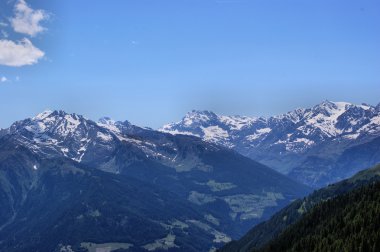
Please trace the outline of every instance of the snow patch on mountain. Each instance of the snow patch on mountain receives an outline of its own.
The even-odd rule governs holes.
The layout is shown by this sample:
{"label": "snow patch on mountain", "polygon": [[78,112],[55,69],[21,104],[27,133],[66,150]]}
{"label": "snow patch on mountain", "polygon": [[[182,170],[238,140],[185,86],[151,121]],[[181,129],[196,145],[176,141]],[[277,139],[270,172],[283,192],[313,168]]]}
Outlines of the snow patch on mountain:
{"label": "snow patch on mountain", "polygon": [[204,138],[205,140],[222,139],[227,138],[229,135],[227,131],[225,130],[224,130],[218,126],[211,126],[207,127],[201,127],[201,130],[202,128],[204,134]]}
{"label": "snow patch on mountain", "polygon": [[160,130],[161,132],[168,133],[175,135],[181,134],[182,135],[189,135],[198,137],[202,137],[198,134],[195,134],[191,132],[187,131],[173,130],[171,129],[172,125],[170,124],[166,125],[164,125]]}
{"label": "snow patch on mountain", "polygon": [[117,127],[118,122],[108,117],[103,117],[98,120],[98,125],[107,129],[117,134],[121,133],[120,132],[120,130],[118,126]]}
{"label": "snow patch on mountain", "polygon": [[253,118],[245,116],[219,116],[220,121],[226,125],[230,127],[231,130],[240,130],[244,127],[247,127],[252,124],[259,119],[255,118]]}
{"label": "snow patch on mountain", "polygon": [[253,141],[263,137],[272,131],[272,129],[270,128],[260,128],[262,129],[257,129],[254,134],[253,134],[246,136],[245,135],[245,139],[249,141]]}
{"label": "snow patch on mountain", "polygon": [[106,142],[111,141],[112,141],[113,137],[109,134],[106,134],[102,132],[97,132],[97,137]]}
{"label": "snow patch on mountain", "polygon": [[43,120],[49,116],[52,112],[53,114],[53,111],[51,110],[47,110],[43,111],[44,112],[37,114],[34,118],[33,116],[33,120]]}

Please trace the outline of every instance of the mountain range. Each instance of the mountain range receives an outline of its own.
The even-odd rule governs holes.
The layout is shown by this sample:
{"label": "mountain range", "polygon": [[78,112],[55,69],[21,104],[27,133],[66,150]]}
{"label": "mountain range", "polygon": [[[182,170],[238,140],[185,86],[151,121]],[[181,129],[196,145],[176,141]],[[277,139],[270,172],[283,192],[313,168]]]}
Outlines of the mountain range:
{"label": "mountain range", "polygon": [[6,129],[0,130],[0,236],[0,251],[92,251],[105,249],[123,251],[153,251],[157,250],[184,251],[210,251],[233,239],[237,239],[254,225],[268,218],[275,212],[294,200],[307,194],[311,189],[279,173],[228,148],[214,143],[203,141],[197,136],[175,135],[136,126],[127,121],[117,122],[105,117],[95,122],[80,115],[67,113],[63,111],[45,111],[37,116],[16,122]]}
{"label": "mountain range", "polygon": [[231,116],[218,115],[210,111],[194,111],[187,113],[181,121],[164,125],[159,131],[175,134],[183,134],[197,136],[206,141],[218,144],[234,150],[245,156],[262,163],[307,185],[318,188],[351,176],[360,170],[380,162],[380,104],[376,106],[365,104],[357,105],[351,103],[325,101],[311,108],[300,108],[284,114],[267,118],[263,117]]}
{"label": "mountain range", "polygon": [[378,168],[360,173],[352,178],[317,191],[302,200],[311,190],[351,176],[361,170],[380,162],[380,105],[376,106],[325,101],[309,109],[298,109],[280,116],[261,118],[238,116],[221,116],[209,111],[191,111],[179,122],[166,125],[159,130],[135,126],[127,121],[116,121],[105,117],[96,122],[77,114],[71,114],[64,111],[46,111],[34,117],[15,122],[8,128],[0,130],[0,236],[0,251],[162,251],[214,251],[232,240],[242,239],[228,244],[225,248],[256,248],[278,237],[279,233],[291,226],[319,203],[335,196],[346,193],[377,176]]}

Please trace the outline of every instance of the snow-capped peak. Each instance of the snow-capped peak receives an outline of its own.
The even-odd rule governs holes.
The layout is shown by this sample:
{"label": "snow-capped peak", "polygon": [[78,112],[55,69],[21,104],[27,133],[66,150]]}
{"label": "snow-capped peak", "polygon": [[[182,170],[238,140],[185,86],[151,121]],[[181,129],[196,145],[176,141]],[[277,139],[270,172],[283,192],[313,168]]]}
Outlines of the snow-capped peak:
{"label": "snow-capped peak", "polygon": [[218,125],[224,128],[224,125],[232,129],[230,130],[238,130],[245,126],[247,126],[259,119],[255,117],[241,116],[237,115],[233,116],[220,116],[211,111],[203,110],[205,111],[193,110],[187,113],[180,122],[168,124],[163,126],[161,130],[165,131],[165,129],[169,129],[173,127],[177,127],[179,126],[183,128],[196,128],[213,126]]}
{"label": "snow-capped peak", "polygon": [[23,135],[36,141],[46,141],[49,139],[62,139],[74,134],[78,134],[77,131],[87,127],[89,121],[82,116],[74,113],[72,114],[67,113],[61,110],[55,110],[53,111],[47,110],[31,118],[19,121],[12,124],[9,129],[9,133],[19,134]]}
{"label": "snow-capped peak", "polygon": [[25,128],[31,132],[34,133],[40,134],[48,131],[53,133],[54,132],[59,134],[62,136],[66,136],[69,134],[74,132],[77,128],[85,119],[81,116],[74,113],[73,114],[69,114],[64,111],[59,110],[52,111],[48,110],[39,114],[31,119],[31,120]]}
{"label": "snow-capped peak", "polygon": [[52,112],[53,114],[53,111],[51,110],[47,110],[43,111],[44,112],[38,114],[34,117],[31,119],[36,120],[42,120],[49,116]]}
{"label": "snow-capped peak", "polygon": [[73,113],[68,113],[62,110],[48,111],[41,113],[32,118],[19,121],[11,125],[9,131],[19,143],[29,147],[37,153],[54,156],[61,155],[72,159],[79,162],[84,160],[89,149],[102,146],[106,149],[110,149],[115,136],[111,131],[80,115]]}
{"label": "snow-capped peak", "polygon": [[99,119],[98,122],[99,124],[106,125],[115,125],[116,123],[116,121],[109,117],[103,117]]}
{"label": "snow-capped peak", "polygon": [[238,116],[221,116],[209,111],[194,111],[187,113],[185,117],[179,122],[166,125],[159,130],[174,134],[186,134],[198,136],[205,140],[221,144],[230,147],[245,148],[249,148],[253,147],[258,148],[274,146],[285,145],[287,151],[301,152],[312,147],[318,143],[327,139],[346,136],[352,138],[356,138],[365,133],[376,134],[380,134],[380,126],[375,124],[379,120],[380,104],[376,108],[367,104],[356,105],[346,102],[335,102],[326,100],[311,108],[299,108],[284,114],[267,118],[261,118]]}
{"label": "snow-capped peak", "polygon": [[116,121],[112,119],[109,117],[103,117],[99,119],[97,124],[101,127],[105,128],[113,132],[114,133],[118,134],[120,133],[120,129],[119,127],[121,123],[121,122]]}
{"label": "snow-capped peak", "polygon": [[352,105],[352,104],[345,102],[335,102],[327,101],[327,100],[313,107],[312,110],[315,113],[319,113],[325,116],[330,116],[335,115],[336,117],[343,113],[348,107]]}
{"label": "snow-capped peak", "polygon": [[117,134],[121,133],[122,129],[125,129],[132,126],[132,124],[128,121],[127,120],[123,122],[121,121],[116,121],[109,117],[103,117],[98,120],[97,124],[101,127],[105,128]]}
{"label": "snow-capped peak", "polygon": [[192,111],[187,113],[183,119],[183,123],[185,126],[189,126],[197,124],[199,125],[202,124],[207,123],[213,120],[217,120],[218,118],[218,116],[214,113],[210,111],[204,111],[194,110]]}
{"label": "snow-capped peak", "polygon": [[372,108],[373,108],[373,106],[363,103],[359,105],[353,104],[354,103],[342,102],[335,102],[326,100],[326,101],[323,102],[317,105],[312,108],[313,111],[319,111],[323,110],[327,112],[329,115],[336,114],[341,114],[348,110],[350,108],[357,107],[355,108],[360,108],[364,110],[368,110]]}
{"label": "snow-capped peak", "polygon": [[74,121],[81,120],[85,120],[85,118],[81,115],[79,115],[75,113],[68,113],[63,110],[45,110],[45,111],[36,115],[36,116],[30,119],[33,121],[43,121],[47,119],[50,120],[53,118],[57,120],[65,120]]}
{"label": "snow-capped peak", "polygon": [[240,130],[244,127],[250,126],[251,125],[258,120],[260,119],[256,117],[240,116],[236,115],[234,116],[219,116],[220,121],[224,123],[228,126],[233,130]]}

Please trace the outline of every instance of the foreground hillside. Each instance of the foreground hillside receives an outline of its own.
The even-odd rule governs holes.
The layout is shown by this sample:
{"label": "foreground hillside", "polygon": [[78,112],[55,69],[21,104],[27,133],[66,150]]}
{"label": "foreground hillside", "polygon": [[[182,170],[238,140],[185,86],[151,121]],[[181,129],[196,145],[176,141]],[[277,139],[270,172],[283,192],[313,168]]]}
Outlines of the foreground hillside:
{"label": "foreground hillside", "polygon": [[298,222],[283,232],[279,237],[268,244],[258,251],[268,252],[273,251],[371,251],[375,252],[380,250],[380,182],[376,182],[326,201],[317,205]]}
{"label": "foreground hillside", "polygon": [[370,169],[365,170],[348,179],[329,186],[316,191],[309,196],[301,200],[297,200],[292,203],[274,215],[267,221],[261,223],[253,228],[244,236],[240,239],[227,244],[221,251],[249,251],[260,248],[272,240],[277,238],[285,230],[293,225],[302,218],[317,205],[324,201],[334,198],[375,182],[380,181],[380,164]]}
{"label": "foreground hillside", "polygon": [[[100,247],[105,244],[115,249],[124,249],[128,248],[132,251],[154,250],[159,248],[170,249],[176,249],[180,248],[187,251],[202,251],[207,247],[211,247],[214,239],[226,240],[226,235],[211,228],[206,230],[196,225],[206,213],[175,194],[137,180],[104,172],[81,165],[66,159],[32,160],[29,152],[23,152],[0,157],[0,170],[2,186],[0,193],[2,225],[0,227],[0,251],[87,251],[86,247],[90,246],[94,248]],[[28,174],[22,164],[18,165],[12,164],[16,160],[27,160],[37,166],[37,170]],[[198,242],[193,243],[190,238]]]}

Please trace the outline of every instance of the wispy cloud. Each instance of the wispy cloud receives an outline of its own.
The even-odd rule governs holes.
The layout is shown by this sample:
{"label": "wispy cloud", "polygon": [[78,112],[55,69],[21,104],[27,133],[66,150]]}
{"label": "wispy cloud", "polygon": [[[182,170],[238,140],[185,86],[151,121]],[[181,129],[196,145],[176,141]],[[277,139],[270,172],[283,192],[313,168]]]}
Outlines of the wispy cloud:
{"label": "wispy cloud", "polygon": [[45,20],[50,16],[43,10],[35,10],[30,7],[24,0],[18,0],[15,6],[15,12],[14,17],[10,20],[13,28],[16,32],[29,35],[33,37],[39,33],[44,31],[46,29],[40,23]]}
{"label": "wispy cloud", "polygon": [[14,42],[10,40],[0,40],[0,64],[3,65],[17,67],[28,65],[32,65],[38,62],[45,55],[44,52],[34,46],[30,40],[25,38],[18,42]]}
{"label": "wispy cloud", "polygon": [[1,76],[0,79],[0,83],[3,83],[8,81],[8,80],[5,76]]}
{"label": "wispy cloud", "polygon": [[6,22],[0,21],[0,36],[2,36],[4,38],[8,38],[8,36],[9,36],[7,31],[5,30],[8,26],[8,24]]}
{"label": "wispy cloud", "polygon": [[8,38],[9,36],[7,32],[3,30],[0,30],[1,32],[1,36],[4,38]]}

